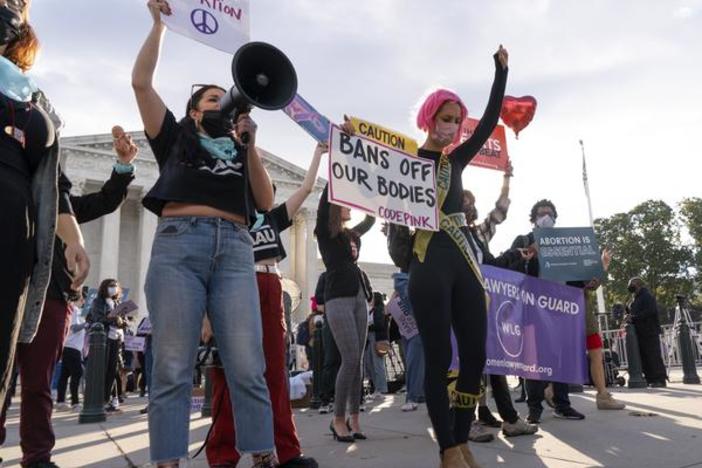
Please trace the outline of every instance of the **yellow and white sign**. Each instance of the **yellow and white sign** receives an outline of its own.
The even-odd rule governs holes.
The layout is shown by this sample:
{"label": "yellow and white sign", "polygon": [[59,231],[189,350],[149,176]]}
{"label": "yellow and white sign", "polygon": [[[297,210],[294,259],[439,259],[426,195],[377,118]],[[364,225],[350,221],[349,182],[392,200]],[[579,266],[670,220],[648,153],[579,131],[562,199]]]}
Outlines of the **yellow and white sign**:
{"label": "yellow and white sign", "polygon": [[402,152],[416,156],[418,147],[416,140],[403,134],[376,124],[354,117],[350,117],[351,122],[359,135]]}

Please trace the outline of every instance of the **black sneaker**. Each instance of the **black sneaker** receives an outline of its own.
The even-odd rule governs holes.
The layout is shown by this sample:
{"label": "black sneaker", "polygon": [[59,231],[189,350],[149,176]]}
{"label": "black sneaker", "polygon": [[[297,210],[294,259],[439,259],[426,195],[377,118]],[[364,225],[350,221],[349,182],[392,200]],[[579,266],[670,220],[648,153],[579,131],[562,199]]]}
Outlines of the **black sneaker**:
{"label": "black sneaker", "polygon": [[571,407],[567,407],[563,409],[555,409],[555,417],[563,419],[576,420],[581,420],[585,419],[585,415],[580,413]]}
{"label": "black sneaker", "polygon": [[495,428],[501,428],[502,422],[496,419],[489,409],[488,407],[480,406],[478,411],[479,415],[479,421],[482,425]]}
{"label": "black sneaker", "polygon": [[530,424],[538,424],[540,423],[540,419],[542,412],[541,410],[537,410],[529,409],[529,413],[526,419],[526,421]]}
{"label": "black sneaker", "polygon": [[665,388],[667,385],[665,381],[655,381],[651,383],[648,385],[652,388]]}
{"label": "black sneaker", "polygon": [[279,468],[318,468],[318,464],[314,458],[303,456],[305,455],[300,455],[282,464],[278,465]]}

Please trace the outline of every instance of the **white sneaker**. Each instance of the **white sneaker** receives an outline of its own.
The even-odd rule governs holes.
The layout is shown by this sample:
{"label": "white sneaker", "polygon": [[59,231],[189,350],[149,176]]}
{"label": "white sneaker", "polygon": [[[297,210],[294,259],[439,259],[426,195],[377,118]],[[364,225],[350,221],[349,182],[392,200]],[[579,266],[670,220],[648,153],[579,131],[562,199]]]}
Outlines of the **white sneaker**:
{"label": "white sneaker", "polygon": [[366,406],[363,404],[362,403],[359,407],[359,411],[361,412],[365,412],[366,410]]}
{"label": "white sneaker", "polygon": [[70,409],[70,405],[64,402],[60,402],[62,403],[57,403],[55,406],[55,410],[58,411],[67,411]]}
{"label": "white sneaker", "polygon": [[72,405],[71,408],[72,412],[77,413],[75,412],[80,412],[82,409],[82,405],[80,404],[74,404],[76,405]]}
{"label": "white sneaker", "polygon": [[404,412],[408,412],[415,411],[418,409],[418,404],[414,402],[407,402],[401,406],[401,410]]}
{"label": "white sneaker", "polygon": [[328,414],[332,412],[333,411],[333,407],[330,403],[329,405],[321,405],[318,411],[319,411],[319,414]]}

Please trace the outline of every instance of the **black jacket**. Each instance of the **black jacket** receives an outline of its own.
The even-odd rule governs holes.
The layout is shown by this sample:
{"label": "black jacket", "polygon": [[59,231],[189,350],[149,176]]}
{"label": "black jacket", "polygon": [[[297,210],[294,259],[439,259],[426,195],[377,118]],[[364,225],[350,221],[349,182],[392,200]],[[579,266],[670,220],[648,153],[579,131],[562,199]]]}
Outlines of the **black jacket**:
{"label": "black jacket", "polygon": [[375,335],[376,342],[381,341],[388,341],[388,322],[385,313],[385,307],[380,293],[376,292],[373,294],[374,298],[372,312],[372,322],[369,326],[369,332],[373,332]]}
{"label": "black jacket", "polygon": [[[116,210],[126,198],[128,186],[134,179],[133,173],[119,174],[113,171],[109,180],[107,180],[99,192],[78,196],[70,196],[70,204],[78,223],[86,223],[99,218]],[[55,236],[55,242],[51,276],[47,297],[64,301],[77,300],[80,292],[71,290],[71,276],[67,269],[64,252],[65,246],[59,238]],[[67,178],[64,183],[68,183]]]}
{"label": "black jacket", "polygon": [[356,259],[352,257],[351,241],[355,242],[360,253],[361,245],[361,236],[370,230],[375,221],[375,217],[367,216],[361,223],[350,229],[345,229],[338,235],[332,238],[329,228],[329,216],[330,204],[328,200],[328,185],[322,193],[319,203],[315,231],[319,248],[326,270],[324,293],[325,302],[335,298],[344,297],[352,297],[358,294],[359,286],[363,287],[367,300],[371,299],[371,287],[367,277],[356,263]]}
{"label": "black jacket", "polygon": [[524,262],[522,259],[520,251],[515,247],[501,254],[500,256],[496,257],[490,253],[489,248],[480,239],[478,235],[472,231],[476,228],[471,228],[470,227],[473,241],[481,251],[483,256],[483,264],[511,270],[519,269]]}
{"label": "black jacket", "polygon": [[661,333],[657,301],[647,288],[642,287],[637,292],[631,305],[630,310],[632,321],[638,334],[651,335],[657,335]]}

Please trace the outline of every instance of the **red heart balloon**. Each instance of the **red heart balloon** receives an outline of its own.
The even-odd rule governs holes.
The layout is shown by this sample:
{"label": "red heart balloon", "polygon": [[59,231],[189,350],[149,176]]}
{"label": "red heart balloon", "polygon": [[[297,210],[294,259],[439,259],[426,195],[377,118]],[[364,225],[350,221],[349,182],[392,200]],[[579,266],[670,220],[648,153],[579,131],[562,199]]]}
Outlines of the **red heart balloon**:
{"label": "red heart balloon", "polygon": [[517,138],[520,131],[522,130],[530,123],[534,116],[537,105],[536,99],[531,96],[525,96],[517,98],[512,96],[504,96],[501,112],[501,117],[506,126],[510,128],[514,131]]}

